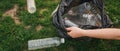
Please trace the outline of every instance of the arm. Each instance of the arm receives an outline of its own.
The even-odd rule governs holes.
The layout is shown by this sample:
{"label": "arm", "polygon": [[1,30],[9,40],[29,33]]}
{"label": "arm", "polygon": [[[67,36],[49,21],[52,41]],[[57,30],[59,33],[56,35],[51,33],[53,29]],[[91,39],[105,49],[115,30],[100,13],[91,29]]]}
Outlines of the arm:
{"label": "arm", "polygon": [[69,27],[71,28],[67,28],[68,32],[68,33],[72,38],[83,37],[84,36],[96,38],[107,39],[111,39],[120,40],[120,29],[112,28],[99,29],[91,30],[85,30],[75,27]]}

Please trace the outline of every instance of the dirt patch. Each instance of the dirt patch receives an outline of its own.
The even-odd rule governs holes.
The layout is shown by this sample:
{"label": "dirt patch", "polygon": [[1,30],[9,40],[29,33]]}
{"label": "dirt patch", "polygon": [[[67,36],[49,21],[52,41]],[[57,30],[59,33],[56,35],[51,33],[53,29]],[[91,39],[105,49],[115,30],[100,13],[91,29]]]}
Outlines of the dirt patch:
{"label": "dirt patch", "polygon": [[37,25],[39,26],[36,26],[36,30],[39,31],[43,28],[41,25]]}
{"label": "dirt patch", "polygon": [[13,8],[7,11],[2,15],[5,16],[10,16],[14,21],[16,25],[18,25],[22,24],[22,23],[19,18],[18,16],[17,18],[17,12],[18,8],[19,8],[17,4],[15,4]]}
{"label": "dirt patch", "polygon": [[46,9],[41,9],[40,12],[40,14],[43,14],[43,12],[48,11],[49,11],[49,10],[45,8]]}

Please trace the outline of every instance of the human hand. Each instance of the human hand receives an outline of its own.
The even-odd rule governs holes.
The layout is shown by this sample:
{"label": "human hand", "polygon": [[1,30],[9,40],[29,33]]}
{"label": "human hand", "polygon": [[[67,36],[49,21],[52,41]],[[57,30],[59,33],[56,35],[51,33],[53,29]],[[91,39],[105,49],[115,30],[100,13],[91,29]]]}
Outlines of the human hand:
{"label": "human hand", "polygon": [[73,38],[83,37],[84,35],[85,30],[84,32],[84,30],[77,27],[70,27],[65,29],[69,32],[67,32],[69,36],[71,36]]}

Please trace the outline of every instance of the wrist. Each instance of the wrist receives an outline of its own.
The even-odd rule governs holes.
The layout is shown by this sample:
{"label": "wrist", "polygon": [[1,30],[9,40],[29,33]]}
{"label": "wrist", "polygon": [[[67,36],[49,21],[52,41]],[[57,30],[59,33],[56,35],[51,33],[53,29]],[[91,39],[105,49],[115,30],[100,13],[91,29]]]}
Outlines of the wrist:
{"label": "wrist", "polygon": [[83,36],[88,36],[86,35],[87,31],[87,30],[82,29],[82,31],[80,35],[80,36],[85,37]]}
{"label": "wrist", "polygon": [[84,35],[86,37],[93,37],[93,36],[95,32],[94,30],[84,30],[83,36]]}

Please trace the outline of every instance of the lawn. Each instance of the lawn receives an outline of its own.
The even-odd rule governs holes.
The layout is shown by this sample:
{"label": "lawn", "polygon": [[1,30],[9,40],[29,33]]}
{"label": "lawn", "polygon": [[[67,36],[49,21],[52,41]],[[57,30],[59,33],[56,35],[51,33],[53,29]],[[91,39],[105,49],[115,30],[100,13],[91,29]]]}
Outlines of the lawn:
{"label": "lawn", "polygon": [[[28,40],[44,38],[53,37],[59,36],[56,30],[52,24],[51,19],[51,15],[52,11],[56,8],[57,4],[61,1],[59,0],[35,0],[36,2],[37,11],[33,14],[30,14],[27,10],[27,4],[26,0],[0,0],[0,51],[28,51],[27,46],[27,44]],[[61,45],[57,47],[53,47],[49,48],[34,50],[35,51],[120,51],[120,41],[114,40],[108,40],[96,39],[90,42],[82,42],[74,40],[66,40],[66,43]],[[106,6],[105,8],[108,14],[112,20],[114,24],[114,27],[120,27],[120,9],[120,0],[105,0],[105,4]]]}

